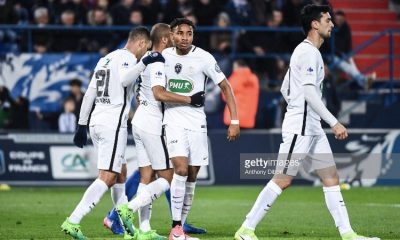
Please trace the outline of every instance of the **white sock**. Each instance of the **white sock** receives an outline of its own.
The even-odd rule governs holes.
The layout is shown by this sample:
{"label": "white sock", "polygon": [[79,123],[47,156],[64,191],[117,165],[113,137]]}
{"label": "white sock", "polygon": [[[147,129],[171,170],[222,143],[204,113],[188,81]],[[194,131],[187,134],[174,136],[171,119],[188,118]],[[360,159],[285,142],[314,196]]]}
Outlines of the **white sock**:
{"label": "white sock", "polygon": [[128,207],[134,211],[135,212],[139,210],[139,208],[145,206],[149,204],[156,199],[160,197],[163,193],[169,189],[169,184],[167,180],[163,178],[160,178],[156,180],[147,185],[143,186],[142,187],[141,191],[137,193],[136,197],[128,203]]}
{"label": "white sock", "polygon": [[82,218],[91,211],[101,198],[108,189],[108,187],[105,182],[99,179],[96,179],[87,189],[84,194],[81,200],[74,210],[69,218],[69,221],[74,224],[79,224]]}
{"label": "white sock", "polygon": [[[139,208],[139,214],[138,212],[139,220],[139,228],[144,232],[150,231],[151,229],[150,222],[152,207],[152,203],[149,204]],[[145,184],[141,183],[139,183],[139,185],[137,193],[139,194],[146,186]]]}
{"label": "white sock", "polygon": [[125,193],[125,183],[118,183],[111,187],[111,195],[114,206],[114,207],[118,207],[121,204],[127,203],[128,202],[127,197]]}
{"label": "white sock", "polygon": [[338,184],[337,186],[327,187],[323,187],[323,189],[325,197],[326,204],[335,222],[335,224],[341,234],[347,233],[353,231],[350,224],[348,215],[347,211],[342,195],[340,191],[340,187]]}
{"label": "white sock", "polygon": [[185,185],[187,178],[187,176],[182,176],[175,174],[174,173],[173,178],[171,184],[171,191],[170,189],[171,195],[171,205],[172,219],[175,221],[181,221],[182,211],[183,204],[185,195]]}
{"label": "white sock", "polygon": [[256,230],[255,229],[258,224],[264,217],[278,196],[282,193],[282,189],[274,182],[272,180],[268,182],[268,183],[260,193],[257,199],[250,212],[247,214],[246,219],[242,225],[243,226],[252,230]]}
{"label": "white sock", "polygon": [[196,182],[186,182],[185,196],[184,199],[181,217],[182,226],[185,222],[192,205],[195,190]]}

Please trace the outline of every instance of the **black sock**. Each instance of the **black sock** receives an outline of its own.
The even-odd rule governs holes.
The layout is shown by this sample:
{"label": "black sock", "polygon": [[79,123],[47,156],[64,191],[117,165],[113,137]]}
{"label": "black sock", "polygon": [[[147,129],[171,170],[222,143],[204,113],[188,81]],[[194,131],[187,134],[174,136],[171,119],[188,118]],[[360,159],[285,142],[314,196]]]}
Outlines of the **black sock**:
{"label": "black sock", "polygon": [[174,221],[173,219],[172,228],[173,228],[178,225],[181,226],[181,224],[182,226],[181,221]]}

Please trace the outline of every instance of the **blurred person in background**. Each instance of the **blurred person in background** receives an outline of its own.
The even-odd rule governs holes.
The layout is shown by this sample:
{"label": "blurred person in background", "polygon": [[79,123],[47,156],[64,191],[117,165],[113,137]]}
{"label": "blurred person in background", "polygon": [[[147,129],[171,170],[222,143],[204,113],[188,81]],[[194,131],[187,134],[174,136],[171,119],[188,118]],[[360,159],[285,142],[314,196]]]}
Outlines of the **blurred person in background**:
{"label": "blurred person in background", "polygon": [[[81,50],[81,38],[82,40],[81,32],[77,31],[69,30],[58,30],[60,31],[56,31],[54,39],[55,44],[54,45],[54,50],[57,52],[76,52]],[[74,11],[70,10],[65,10],[61,15],[61,25],[66,28],[72,29],[76,24],[76,15]]]}
{"label": "blurred person in background", "polygon": [[139,0],[137,6],[139,6],[141,11],[142,11],[143,17],[143,24],[146,25],[151,25],[155,24],[161,20],[161,5],[159,0]]}
{"label": "blurred person in background", "polygon": [[26,130],[30,129],[29,128],[29,101],[27,98],[20,96],[14,99],[10,94],[9,89],[4,86],[0,86],[0,104],[5,112],[9,112],[8,118],[3,119],[4,129]]}
{"label": "blurred person in background", "polygon": [[[248,65],[244,61],[239,59],[233,63],[233,73],[228,79],[231,85],[236,99],[239,117],[239,124],[240,128],[247,128],[249,129],[254,128],[258,106],[259,96],[259,80],[257,76],[252,72]],[[229,110],[227,106],[225,106],[224,115],[224,124],[228,126],[230,125],[230,117]],[[224,101],[226,99],[223,97]]]}
{"label": "blurred person in background", "polygon": [[234,25],[247,26],[252,25],[256,22],[255,21],[253,10],[251,6],[247,0],[230,0],[225,7],[225,10],[228,14],[231,20],[233,26]]}
{"label": "blurred person in background", "polygon": [[352,56],[347,59],[341,59],[345,56],[351,54],[352,50],[352,35],[350,26],[347,22],[345,14],[342,10],[335,11],[335,17],[334,19],[336,27],[335,40],[335,54],[334,61],[339,69],[347,74],[356,81],[357,85],[362,88],[367,90],[371,87],[372,83],[376,78],[376,73],[374,72],[369,75],[365,75],[360,72],[355,63],[355,62]]}
{"label": "blurred person in background", "polygon": [[138,8],[134,8],[130,13],[129,24],[133,26],[138,26],[143,25],[143,15],[142,11]]}
{"label": "blurred person in background", "polygon": [[69,97],[73,99],[75,103],[75,108],[74,113],[77,120],[79,117],[80,109],[81,107],[84,95],[84,94],[82,91],[82,84],[81,80],[77,79],[72,79],[69,84],[70,88],[70,93]]}
{"label": "blurred person in background", "polygon": [[191,0],[169,0],[166,5],[164,11],[163,23],[164,22],[170,22],[174,19],[177,18],[181,18],[193,11],[193,1]]}
{"label": "blurred person in background", "polygon": [[[211,51],[215,57],[222,72],[227,73],[225,74],[230,75],[232,71],[232,61],[229,54],[231,53],[232,47],[231,45],[232,41],[232,35],[230,31],[224,31],[223,28],[228,28],[231,24],[230,19],[228,14],[222,11],[218,16],[215,23],[222,31],[213,31],[210,37],[210,45]],[[219,88],[214,88],[217,89]]]}
{"label": "blurred person in background", "polygon": [[[33,30],[32,31],[32,36],[33,48],[36,53],[43,53],[47,52],[51,50],[52,42],[53,44],[52,32],[47,30],[41,29]],[[49,23],[49,13],[47,8],[44,7],[40,7],[35,9],[34,14],[34,20],[37,27],[41,28],[45,28]]]}
{"label": "blurred person in background", "polygon": [[69,97],[64,100],[64,102],[63,106],[64,112],[59,116],[58,121],[58,128],[60,133],[74,133],[76,129],[76,122],[77,124],[75,113],[74,115],[75,107],[75,101],[73,98]]}
{"label": "blurred person in background", "polygon": [[129,25],[130,23],[130,19],[131,11],[133,4],[134,0],[122,0],[117,4],[113,5],[110,11],[112,18],[113,21],[113,25]]}
{"label": "blurred person in background", "polygon": [[[113,49],[116,44],[117,38],[117,34],[115,34],[111,31],[103,32],[105,31],[91,31],[87,32],[84,46],[85,46],[87,51],[94,51],[99,52],[103,57],[112,49]],[[112,19],[105,9],[100,7],[96,8],[88,12],[88,24],[92,26],[98,26],[96,27],[107,26],[112,26]]]}

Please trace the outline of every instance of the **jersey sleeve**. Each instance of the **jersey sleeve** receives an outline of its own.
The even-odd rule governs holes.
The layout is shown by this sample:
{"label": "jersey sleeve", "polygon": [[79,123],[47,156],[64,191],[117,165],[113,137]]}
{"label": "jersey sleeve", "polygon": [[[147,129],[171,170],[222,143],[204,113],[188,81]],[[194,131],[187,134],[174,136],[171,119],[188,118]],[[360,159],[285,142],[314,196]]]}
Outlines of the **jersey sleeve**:
{"label": "jersey sleeve", "polygon": [[309,51],[307,54],[303,54],[299,59],[300,71],[300,77],[302,85],[317,85],[317,77],[318,65],[317,54],[313,51],[310,55]]}
{"label": "jersey sleeve", "polygon": [[216,85],[223,81],[226,77],[220,68],[214,57],[210,54],[208,54],[205,60],[205,66],[204,73],[207,77],[211,78]]}
{"label": "jersey sleeve", "polygon": [[156,63],[149,64],[147,67],[149,71],[150,81],[150,85],[152,89],[155,86],[161,86],[165,88],[166,86],[166,78],[164,66],[164,63],[158,62],[154,62]]}

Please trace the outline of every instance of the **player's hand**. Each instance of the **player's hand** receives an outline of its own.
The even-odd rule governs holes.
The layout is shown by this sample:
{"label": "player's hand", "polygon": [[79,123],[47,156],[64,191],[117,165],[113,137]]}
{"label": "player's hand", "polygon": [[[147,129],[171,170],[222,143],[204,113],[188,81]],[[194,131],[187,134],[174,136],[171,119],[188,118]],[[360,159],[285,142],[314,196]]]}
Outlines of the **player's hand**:
{"label": "player's hand", "polygon": [[78,147],[81,148],[87,144],[87,126],[85,125],[78,125],[76,132],[73,139],[74,144]]}
{"label": "player's hand", "polygon": [[196,93],[191,96],[190,97],[191,100],[190,105],[197,107],[201,107],[204,106],[205,98],[205,92],[203,91],[201,91]]}
{"label": "player's hand", "polygon": [[344,140],[345,139],[348,137],[347,129],[339,122],[335,124],[332,128],[332,130],[334,134],[336,139],[340,140]]}
{"label": "player's hand", "polygon": [[156,52],[152,52],[152,53],[142,59],[143,64],[147,66],[149,64],[157,62],[161,62],[164,63],[165,61],[164,57],[160,53]]}
{"label": "player's hand", "polygon": [[229,142],[234,141],[238,139],[240,135],[240,129],[239,124],[231,124],[228,129],[228,134],[227,138]]}

